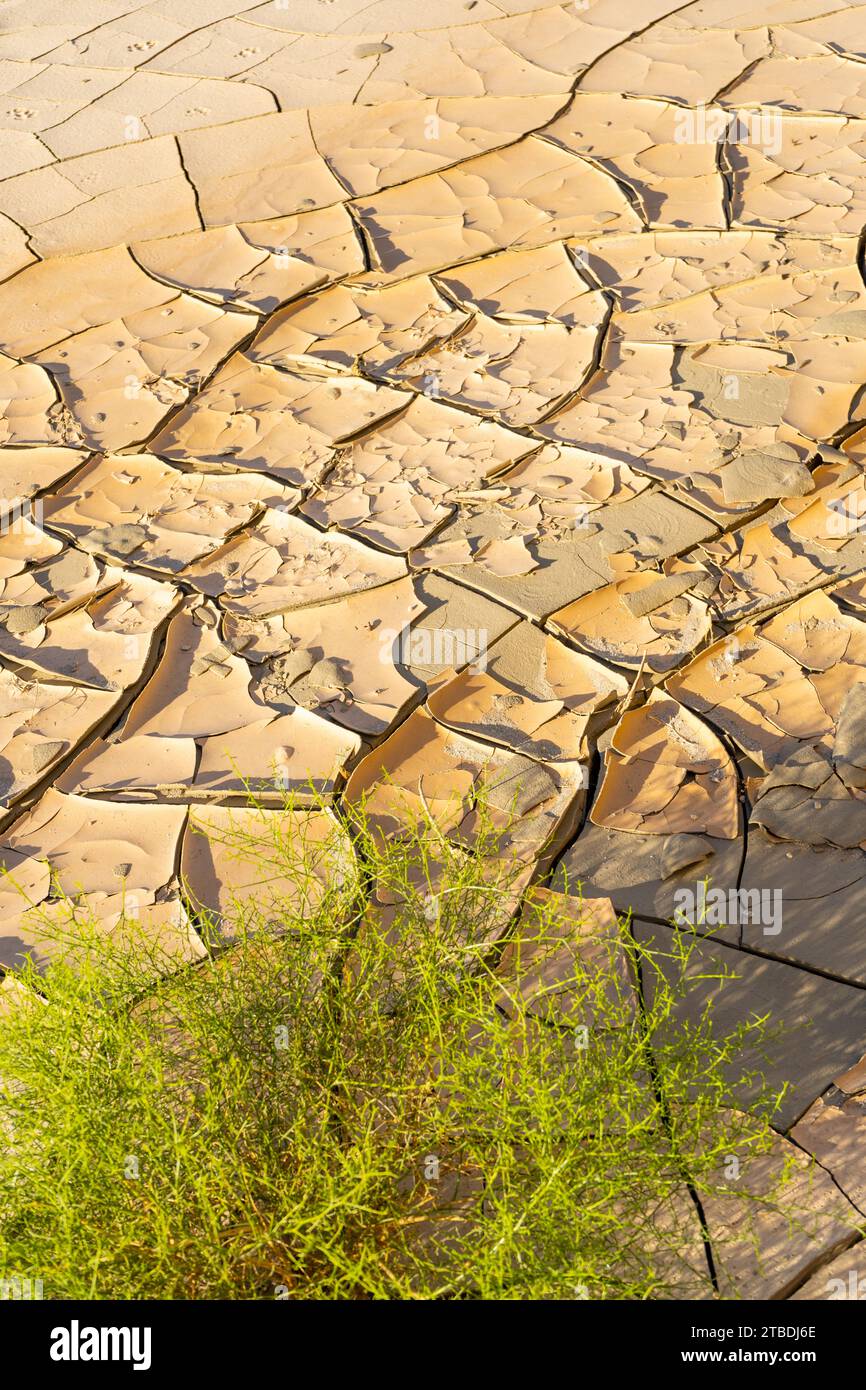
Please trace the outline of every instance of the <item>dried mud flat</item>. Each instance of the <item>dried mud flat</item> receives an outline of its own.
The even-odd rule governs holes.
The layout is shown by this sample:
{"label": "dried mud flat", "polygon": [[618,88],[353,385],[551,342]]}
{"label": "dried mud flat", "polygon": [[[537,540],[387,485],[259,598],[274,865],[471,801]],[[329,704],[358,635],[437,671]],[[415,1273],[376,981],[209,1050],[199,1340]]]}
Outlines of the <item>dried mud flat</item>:
{"label": "dried mud flat", "polygon": [[[238,885],[236,863],[205,851],[192,822],[221,825],[252,787],[277,816],[286,790],[350,797],[391,783],[382,804],[428,803],[449,833],[472,833],[471,796],[480,783],[522,816],[511,847],[532,878],[633,911],[638,938],[662,941],[704,880],[726,900],[698,923],[697,968],[719,958],[739,975],[723,997],[732,1018],[767,1014],[786,1025],[770,1079],[789,1083],[778,1153],[819,1164],[803,1177],[814,1219],[795,1234],[765,1213],[723,1277],[751,1297],[831,1298],[834,1279],[866,1274],[857,1232],[866,1214],[866,855],[866,286],[866,7],[835,0],[611,0],[543,6],[528,0],[440,0],[435,7],[393,0],[275,0],[245,9],[221,1],[5,0],[0,16],[0,856],[33,905],[50,904],[51,870],[111,928],[128,897],[182,957],[201,949],[178,895],[182,874],[215,912]],[[39,948],[39,924],[7,881],[0,881],[0,965]],[[297,810],[298,833],[326,833],[331,813]],[[735,1199],[707,1220],[737,1228]]]}

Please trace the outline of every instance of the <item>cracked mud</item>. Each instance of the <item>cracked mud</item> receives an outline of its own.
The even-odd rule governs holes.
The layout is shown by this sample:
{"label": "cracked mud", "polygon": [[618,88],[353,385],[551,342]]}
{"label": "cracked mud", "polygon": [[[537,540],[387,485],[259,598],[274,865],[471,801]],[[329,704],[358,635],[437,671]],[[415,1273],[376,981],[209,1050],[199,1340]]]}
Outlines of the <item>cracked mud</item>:
{"label": "cracked mud", "polygon": [[[576,894],[608,932],[630,910],[641,940],[664,940],[683,892],[709,882],[727,905],[698,922],[700,961],[720,954],[739,976],[722,1006],[743,1018],[768,1011],[794,1026],[773,1059],[773,1080],[789,1082],[777,1157],[800,1164],[814,1222],[793,1239],[766,1215],[718,1275],[749,1297],[826,1298],[827,1279],[862,1264],[862,1249],[840,1255],[866,1212],[866,1067],[866,332],[866,6],[839,0],[591,0],[586,5],[442,0],[435,9],[404,1],[71,5],[8,0],[0,22],[0,859],[35,907],[52,903],[49,867],[112,930],[131,891],[149,928],[183,961],[203,950],[181,901],[180,880],[214,913],[258,887],[198,831],[243,816],[247,786],[276,818],[287,790],[297,797],[290,833],[331,836],[333,812],[302,808],[311,788],[333,801],[365,795],[384,834],[423,803],[445,835],[471,838],[479,786],[497,813],[519,812],[506,844],[537,893],[563,894],[563,934],[574,950]],[[0,965],[41,949],[37,919],[5,881],[0,886]],[[748,1220],[734,1192],[706,1213],[708,1232]],[[779,894],[780,918],[738,914],[744,895]]]}

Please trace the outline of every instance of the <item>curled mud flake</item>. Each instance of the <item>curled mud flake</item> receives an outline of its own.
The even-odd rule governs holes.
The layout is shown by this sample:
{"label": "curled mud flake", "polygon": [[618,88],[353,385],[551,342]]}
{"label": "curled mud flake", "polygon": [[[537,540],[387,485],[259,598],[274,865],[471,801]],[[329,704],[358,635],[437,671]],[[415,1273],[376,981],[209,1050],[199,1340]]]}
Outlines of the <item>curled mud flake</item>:
{"label": "curled mud flake", "polygon": [[495,424],[478,421],[466,413],[418,396],[395,421],[383,424],[352,445],[302,509],[317,523],[337,526],[388,550],[405,552],[422,541],[454,511],[450,494],[468,484],[481,485],[489,477],[534,450],[534,441]]}
{"label": "curled mud flake", "polygon": [[[380,734],[391,727],[418,688],[404,673],[414,648],[425,645],[412,637],[411,623],[425,611],[423,600],[416,596],[412,582],[407,578],[331,601],[262,620],[250,644],[242,649],[251,661],[261,661],[270,655],[257,679],[256,691],[271,705],[296,702],[362,734]],[[230,617],[226,625],[229,642],[239,629],[238,621]]]}
{"label": "curled mud flake", "polygon": [[127,689],[139,679],[146,668],[152,646],[164,622],[178,601],[178,592],[172,585],[160,583],[147,577],[106,567],[91,597],[82,606],[60,608],[56,615],[49,614],[49,621],[24,634],[11,633],[7,627],[0,627],[0,654],[12,666],[52,679],[114,692]]}
{"label": "curled mud flake", "polygon": [[292,490],[255,473],[217,475],[182,471],[152,455],[100,456],[43,504],[44,518],[85,550],[122,560],[134,557],[133,563],[174,574],[220,547],[230,534],[251,523],[266,505],[277,506],[296,499]]}
{"label": "curled mud flake", "polygon": [[727,105],[752,107],[753,103],[765,100],[768,92],[774,93],[774,104],[792,112],[815,113],[863,118],[866,114],[866,85],[862,63],[838,51],[837,41],[833,43],[834,52],[806,37],[805,30],[785,27],[773,30],[773,52],[765,55],[728,88],[722,100]]}
{"label": "curled mud flake", "polygon": [[501,252],[467,264],[456,271],[444,271],[436,278],[450,295],[468,310],[478,311],[503,324],[535,324],[557,322],[570,329],[586,322],[587,306],[593,302],[588,295],[588,284],[561,241],[527,250]]}
{"label": "curled mud flake", "polygon": [[26,605],[6,611],[4,622],[6,630],[10,635],[24,635],[42,627],[47,616],[47,610],[41,605]]}
{"label": "curled mud flake", "polygon": [[405,359],[425,351],[466,324],[469,316],[445,300],[428,277],[422,277],[380,289],[341,285],[304,298],[272,317],[246,353],[252,360],[291,370],[350,372],[357,362],[368,373],[380,377],[395,373]]}
{"label": "curled mud flake", "polygon": [[710,631],[710,619],[706,605],[689,593],[700,571],[663,575],[647,569],[589,594],[551,615],[549,623],[585,650],[602,659],[631,668],[645,664],[650,670],[661,673],[676,667],[705,641]]}
{"label": "curled mud flake", "polygon": [[0,804],[5,808],[19,800],[65,754],[86,738],[91,732],[116,706],[117,700],[113,694],[49,682],[30,682],[4,669],[0,674],[0,768]]}
{"label": "curled mud flake", "polygon": [[531,247],[600,230],[637,230],[641,222],[616,182],[588,162],[548,142],[530,136],[508,148],[472,159],[452,170],[432,174],[356,201],[359,219],[372,244],[378,268],[376,278],[389,279],[443,269],[494,250],[520,246]]}
{"label": "curled mud flake", "polygon": [[593,715],[627,692],[626,681],[529,624],[520,623],[486,652],[483,670],[473,665],[429,695],[427,707],[438,721],[464,733],[499,744],[546,762],[573,761],[588,757],[587,735]]}
{"label": "curled mud flake", "polygon": [[[664,101],[635,99],[616,94],[585,91],[581,87],[566,112],[549,125],[545,136],[568,150],[586,157],[628,189],[649,227],[725,227],[722,178],[716,162],[716,139],[706,135],[706,124],[723,129],[724,114],[712,105],[691,113]],[[689,140],[688,117],[705,121],[704,132],[696,129]]]}
{"label": "curled mud flake", "polygon": [[153,895],[168,884],[174,873],[175,854],[187,813],[180,807],[130,806],[61,794],[53,790],[48,792],[7,834],[4,842],[19,855],[46,859],[57,876],[60,888],[70,894],[114,894],[118,892],[117,865],[123,864],[127,871],[123,876],[130,891],[138,890],[153,902]]}
{"label": "curled mud flake", "polygon": [[736,770],[722,743],[712,731],[675,700],[655,690],[646,705],[622,716],[605,757],[604,781],[591,812],[595,825],[647,834],[698,833],[731,840],[737,836],[739,823]]}
{"label": "curled mud flake", "polygon": [[831,238],[840,234],[857,234],[866,204],[866,181],[862,169],[862,157],[866,135],[866,124],[859,119],[794,114],[778,111],[771,113],[774,125],[771,139],[755,143],[743,142],[729,147],[733,186],[732,197],[733,225],[797,230],[812,236]]}
{"label": "curled mud flake", "polygon": [[249,695],[250,674],[246,661],[228,651],[215,629],[196,622],[196,608],[189,606],[171,620],[162,657],[145,689],[132,704],[124,726],[124,733],[195,737],[222,734],[263,718],[263,709]]}
{"label": "curled mud flake", "polygon": [[112,450],[143,442],[159,426],[171,409],[183,404],[192,392],[249,333],[248,318],[182,295],[166,306],[145,309],[71,337],[39,354],[37,359],[53,376],[63,400],[88,447]]}
{"label": "curled mud flake", "polygon": [[241,354],[234,356],[152,442],[153,451],[170,460],[235,471],[247,469],[270,474],[296,486],[308,486],[318,480],[333,460],[333,446],[407,407],[406,395],[352,375],[335,383],[307,378],[256,363]]}
{"label": "curled mud flake", "polygon": [[335,599],[398,579],[406,573],[406,565],[399,557],[385,555],[349,537],[334,532],[323,534],[303,519],[270,507],[255,526],[238,534],[208,558],[190,567],[184,577],[199,591],[218,600],[223,611],[252,618],[263,618]]}
{"label": "curled mud flake", "polygon": [[399,834],[400,828],[428,815],[441,833],[458,842],[473,842],[482,824],[474,805],[475,796],[481,791],[501,833],[496,837],[495,858],[510,855],[528,863],[547,863],[570,830],[582,804],[583,773],[579,762],[545,765],[523,755],[482,743],[443,727],[424,710],[418,710],[358,765],[348,780],[345,794],[351,801],[363,796],[377,832],[383,835]]}

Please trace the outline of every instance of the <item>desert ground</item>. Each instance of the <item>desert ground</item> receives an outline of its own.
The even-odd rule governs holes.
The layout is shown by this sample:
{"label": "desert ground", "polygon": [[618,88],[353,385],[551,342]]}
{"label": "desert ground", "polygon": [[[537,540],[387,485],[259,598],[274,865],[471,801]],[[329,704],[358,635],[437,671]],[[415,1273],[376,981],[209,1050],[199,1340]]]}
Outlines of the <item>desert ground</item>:
{"label": "desert ground", "polygon": [[257,884],[193,828],[244,820],[252,793],[267,816],[328,827],[344,800],[369,795],[393,818],[423,804],[448,835],[469,834],[476,788],[519,816],[509,847],[530,882],[570,903],[579,892],[646,942],[696,930],[698,966],[720,960],[738,974],[723,999],[731,1019],[768,1015],[786,1029],[771,1061],[771,1081],[789,1085],[777,1122],[779,1158],[801,1165],[813,1221],[795,1234],[768,1213],[739,1255],[739,1297],[828,1299],[838,1279],[865,1279],[866,1165],[866,384],[866,6],[839,0],[598,0],[556,5],[524,0],[270,0],[244,8],[225,0],[5,0],[0,6],[0,812],[0,965],[9,972],[33,952],[58,891],[80,896],[110,930],[134,901],[139,918],[189,960],[202,950],[180,886],[214,913]]}

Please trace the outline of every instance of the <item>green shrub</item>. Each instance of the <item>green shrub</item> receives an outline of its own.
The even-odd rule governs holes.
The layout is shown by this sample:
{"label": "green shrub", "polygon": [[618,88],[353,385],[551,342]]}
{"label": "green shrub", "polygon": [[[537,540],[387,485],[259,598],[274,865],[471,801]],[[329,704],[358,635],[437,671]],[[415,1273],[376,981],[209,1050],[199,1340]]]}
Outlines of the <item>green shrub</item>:
{"label": "green shrub", "polygon": [[287,841],[262,847],[247,832],[235,852],[264,859],[298,887],[277,909],[240,904],[231,945],[200,912],[195,920],[212,949],[201,963],[178,969],[132,920],[109,937],[76,909],[45,970],[22,969],[18,1004],[0,1024],[0,1131],[7,1137],[0,1163],[0,1265],[20,1278],[42,1278],[46,1298],[311,1298],[636,1299],[693,1296],[709,1287],[699,1203],[720,1184],[725,1156],[765,1150],[772,1102],[746,1116],[730,1108],[730,1065],[759,1039],[755,1024],[719,1038],[707,1012],[677,1022],[692,943],[686,934],[670,931],[677,972],[635,944],[627,924],[564,936],[559,897],[529,892],[515,928],[522,865],[496,858],[496,829],[484,821],[473,846],[452,844],[427,818],[398,838],[383,839],[361,806],[345,810],[360,869],[317,883],[310,850]]}

